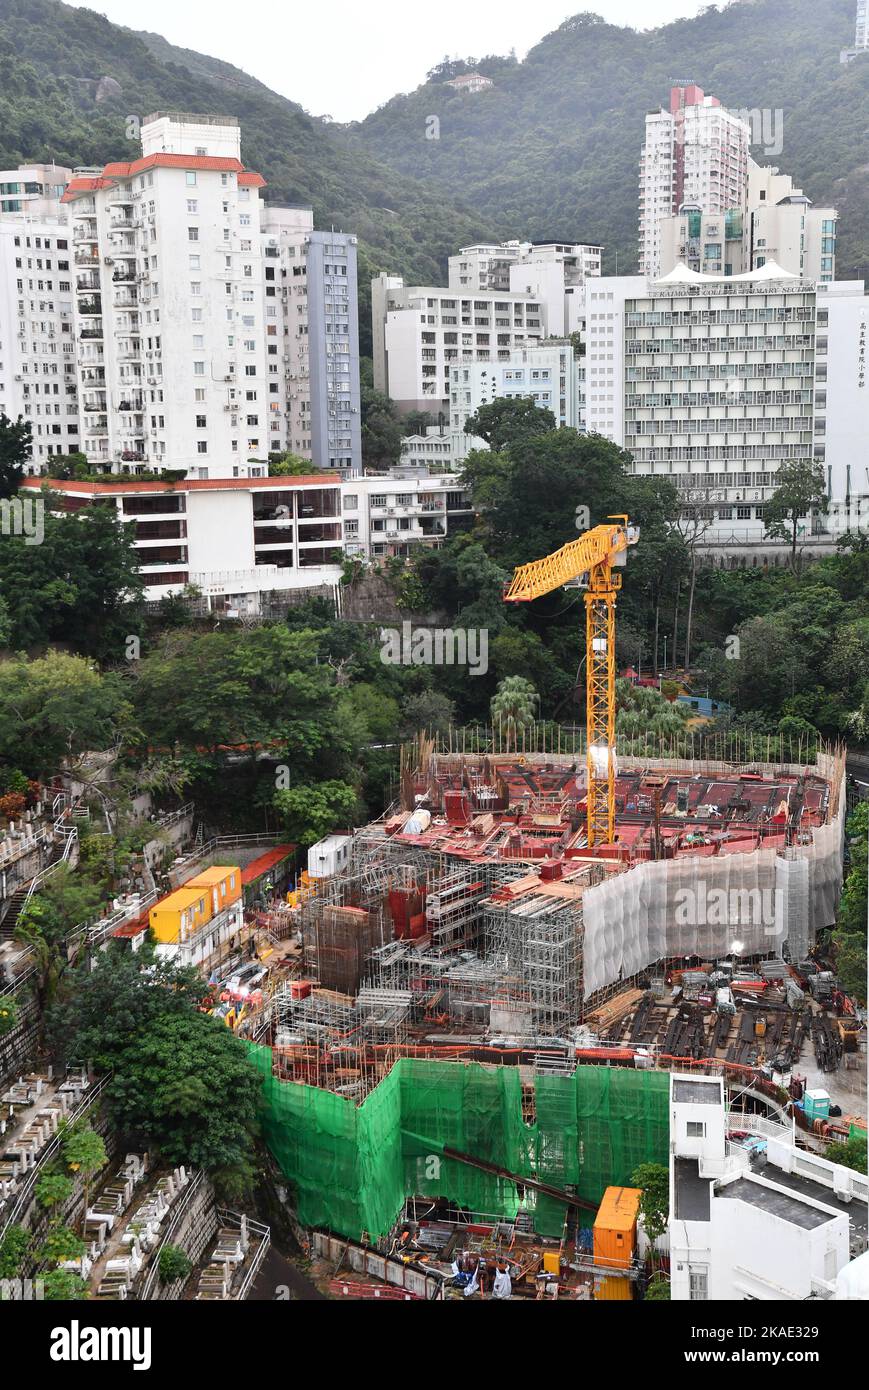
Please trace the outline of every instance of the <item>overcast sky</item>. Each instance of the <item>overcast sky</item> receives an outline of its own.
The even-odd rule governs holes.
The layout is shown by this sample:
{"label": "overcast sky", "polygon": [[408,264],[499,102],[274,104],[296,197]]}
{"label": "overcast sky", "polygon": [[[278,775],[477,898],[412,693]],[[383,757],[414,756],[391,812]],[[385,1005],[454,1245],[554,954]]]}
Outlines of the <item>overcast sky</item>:
{"label": "overcast sky", "polygon": [[515,50],[519,57],[572,14],[589,9],[616,23],[644,29],[697,13],[708,0],[553,0],[440,0],[433,8],[418,7],[413,0],[292,0],[284,6],[277,0],[151,0],[144,6],[140,0],[71,0],[74,4],[106,14],[111,21],[138,30],[146,27],[176,44],[231,62],[317,115],[330,115],[339,122],[361,118],[399,92],[412,91],[444,55],[467,57]]}

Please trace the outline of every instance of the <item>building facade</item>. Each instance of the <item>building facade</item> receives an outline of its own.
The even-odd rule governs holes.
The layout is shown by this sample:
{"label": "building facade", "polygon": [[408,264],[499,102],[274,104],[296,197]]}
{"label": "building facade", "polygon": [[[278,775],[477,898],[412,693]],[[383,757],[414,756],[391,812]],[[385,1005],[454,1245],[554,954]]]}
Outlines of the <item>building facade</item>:
{"label": "building facade", "polygon": [[439,287],[405,287],[400,277],[381,275],[372,280],[372,304],[375,388],[390,396],[401,413],[420,409],[448,419],[453,365],[507,361],[518,348],[538,343],[548,335],[546,312],[538,296],[521,293],[476,290],[465,294]]}
{"label": "building facade", "polygon": [[[48,468],[51,457],[77,451],[81,445],[75,353],[74,316],[74,268],[70,227],[56,192],[57,184],[50,198],[35,194],[8,198],[0,215],[0,411],[13,420],[23,417],[31,423],[33,443],[29,472]],[[18,187],[7,171],[0,175],[4,188]],[[69,171],[55,170],[58,178]],[[25,189],[31,181],[20,180]]]}
{"label": "building facade", "polygon": [[76,332],[83,401],[85,454],[95,466],[120,462],[183,470],[199,478],[247,473],[249,459],[266,460],[268,443],[260,193],[264,180],[241,165],[239,123],[231,119],[159,112],[142,123],[142,158],[108,165],[97,178],[73,178],[64,195],[72,210],[76,267]]}
{"label": "building facade", "polygon": [[[193,587],[209,600],[238,613],[259,613],[263,594],[340,583],[344,555],[371,559],[408,554],[412,545],[440,546],[449,528],[466,524],[473,514],[469,498],[457,475],[404,467],[383,475],[349,478],[324,476],[190,480],[167,482],[118,477],[101,483],[61,481],[51,483],[52,507],[72,513],[100,504],[113,506],[119,520],[130,527],[147,600],[153,601]],[[46,483],[41,478],[28,478],[23,488],[35,495]]]}
{"label": "building facade", "polygon": [[866,1177],[792,1145],[788,1128],[767,1122],[767,1134],[780,1129],[782,1137],[766,1139],[765,1162],[752,1161],[751,1152],[728,1140],[731,1123],[738,1130],[741,1121],[726,1113],[723,1081],[719,1077],[670,1074],[670,1296],[673,1301],[800,1301],[811,1298],[829,1298],[835,1290],[837,1276],[850,1261],[850,1248],[866,1242]]}
{"label": "building facade", "polygon": [[681,263],[702,274],[738,275],[773,262],[790,273],[827,284],[835,279],[837,210],[830,207],[815,208],[789,175],[781,175],[775,166],[760,166],[749,160],[747,209],[730,209],[723,214],[705,211],[699,204],[683,204],[675,215],[663,218],[660,225],[660,267],[664,275]]}
{"label": "building facade", "polygon": [[582,329],[583,289],[587,277],[601,275],[603,247],[597,244],[563,243],[556,242],[534,243],[514,240],[498,244],[481,244],[462,248],[458,254],[449,258],[449,288],[461,294],[472,290],[508,291],[530,294],[541,300],[545,307],[548,330],[552,335],[567,336]]}
{"label": "building facade", "polygon": [[453,431],[462,431],[467,420],[479,407],[499,398],[518,399],[531,397],[536,405],[554,413],[558,427],[580,428],[582,424],[579,364],[569,341],[551,339],[537,346],[521,348],[505,361],[454,366],[451,373],[450,424]]}
{"label": "building facade", "polygon": [[722,215],[730,210],[745,210],[748,190],[750,127],[745,121],[724,109],[716,97],[708,96],[695,83],[671,87],[669,107],[646,115],[644,147],[640,159],[639,188],[639,272],[653,279],[670,268],[662,262],[661,220],[674,216],[684,204],[696,205],[707,213]]}
{"label": "building facade", "polygon": [[268,208],[263,215],[265,310],[270,452],[288,450],[310,460],[319,469],[353,475],[361,472],[361,439],[356,237],[338,232],[315,231],[311,209]]}
{"label": "building facade", "polygon": [[687,508],[709,522],[704,544],[727,540],[764,541],[764,506],[775,489],[778,469],[787,460],[813,460],[824,469],[829,497],[826,517],[806,518],[803,541],[821,532],[828,543],[869,513],[869,479],[856,441],[869,430],[869,409],[865,373],[867,301],[861,281],[818,285],[767,265],[742,277],[702,277],[682,266],[655,284],[640,277],[604,278],[587,286],[586,419],[588,431],[603,434],[630,452],[633,472],[666,477],[682,492]]}

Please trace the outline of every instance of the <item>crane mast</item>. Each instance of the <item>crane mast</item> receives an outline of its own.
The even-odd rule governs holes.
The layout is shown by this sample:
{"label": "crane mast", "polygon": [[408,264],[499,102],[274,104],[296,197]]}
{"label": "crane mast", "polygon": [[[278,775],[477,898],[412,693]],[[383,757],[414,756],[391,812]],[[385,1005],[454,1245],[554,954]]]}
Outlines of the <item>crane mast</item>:
{"label": "crane mast", "polygon": [[504,595],[506,602],[530,601],[562,586],[576,583],[587,575],[587,586],[584,598],[586,610],[586,700],[587,838],[589,845],[613,841],[615,826],[615,611],[617,594],[621,587],[621,574],[613,571],[625,564],[627,547],[637,542],[638,530],[629,525],[627,516],[615,516],[548,556],[517,567]]}

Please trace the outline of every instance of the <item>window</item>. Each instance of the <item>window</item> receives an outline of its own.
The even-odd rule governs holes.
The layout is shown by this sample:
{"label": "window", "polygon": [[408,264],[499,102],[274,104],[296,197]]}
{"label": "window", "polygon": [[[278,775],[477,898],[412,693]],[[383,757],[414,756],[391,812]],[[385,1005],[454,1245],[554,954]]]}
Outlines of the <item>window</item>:
{"label": "window", "polygon": [[197,182],[197,176],[195,171],[186,171],[185,177],[187,186],[195,186]]}
{"label": "window", "polygon": [[207,453],[207,441],[203,440],[199,440],[197,443],[197,454],[203,454]]}
{"label": "window", "polygon": [[708,1301],[708,1271],[689,1267],[689,1301]]}
{"label": "window", "polygon": [[198,210],[198,201],[195,199],[187,199],[187,210],[188,214],[197,214]]}
{"label": "window", "polygon": [[688,1138],[705,1138],[705,1123],[696,1121],[688,1120],[686,1130]]}
{"label": "window", "polygon": [[193,254],[189,256],[189,268],[193,270],[199,270],[201,267],[201,262],[199,254]]}
{"label": "window", "polygon": [[196,418],[196,428],[203,429],[207,427],[207,423],[206,416],[201,414],[197,414],[195,418]]}

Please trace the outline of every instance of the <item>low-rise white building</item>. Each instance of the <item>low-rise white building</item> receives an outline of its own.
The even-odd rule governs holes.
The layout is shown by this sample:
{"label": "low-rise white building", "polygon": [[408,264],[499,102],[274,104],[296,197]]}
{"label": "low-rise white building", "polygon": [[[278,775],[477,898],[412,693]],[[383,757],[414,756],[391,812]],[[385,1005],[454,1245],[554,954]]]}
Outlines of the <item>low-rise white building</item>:
{"label": "low-rise white building", "polygon": [[548,330],[552,335],[567,336],[582,329],[583,289],[586,278],[601,275],[603,246],[596,244],[553,242],[534,242],[511,240],[499,244],[483,243],[465,247],[449,259],[449,288],[459,293],[481,290],[504,291],[529,294],[539,298],[545,307]]}
{"label": "low-rise white building", "polygon": [[401,413],[420,410],[448,416],[452,369],[454,365],[508,360],[517,348],[537,343],[548,336],[546,312],[539,298],[532,294],[476,290],[464,294],[440,287],[405,287],[402,278],[383,274],[372,280],[374,387],[390,396]]}
{"label": "low-rise white building", "polygon": [[344,555],[375,559],[408,554],[414,545],[441,546],[449,528],[463,525],[473,516],[469,498],[457,474],[429,474],[427,469],[396,468],[388,474],[342,479],[323,476],[193,480],[172,483],[119,477],[99,483],[26,479],[23,490],[31,495],[48,486],[57,509],[74,512],[100,504],[113,505],[120,520],[131,526],[147,601],[153,601],[193,587],[208,599],[241,614],[260,612],[263,594],[339,584]]}
{"label": "low-rise white building", "polygon": [[400,467],[380,475],[368,475],[348,481],[342,488],[345,551],[348,555],[376,559],[409,554],[412,548],[421,545],[436,549],[443,544],[451,525],[453,529],[469,521],[473,514],[470,499],[457,474],[430,474],[427,469]]}
{"label": "low-rise white building", "polygon": [[830,1298],[838,1275],[865,1241],[867,1178],[792,1145],[789,1139],[769,1138],[760,1161],[727,1137],[731,1124],[738,1130],[740,1122],[726,1113],[723,1081],[719,1077],[672,1074],[670,1080],[670,1213],[669,1224],[671,1295],[672,1301],[800,1301],[811,1297]]}
{"label": "low-rise white building", "polygon": [[404,436],[401,445],[401,467],[427,470],[433,473],[456,471],[472,450],[489,448],[488,444],[480,438],[465,433],[463,429],[443,429],[435,425],[426,426],[425,432]]}
{"label": "low-rise white building", "polygon": [[466,421],[479,407],[499,398],[513,399],[530,398],[536,405],[553,413],[559,427],[581,428],[581,388],[579,364],[570,342],[550,339],[538,346],[517,349],[507,360],[493,363],[471,363],[453,367],[451,374],[450,423],[453,431],[463,430]]}

